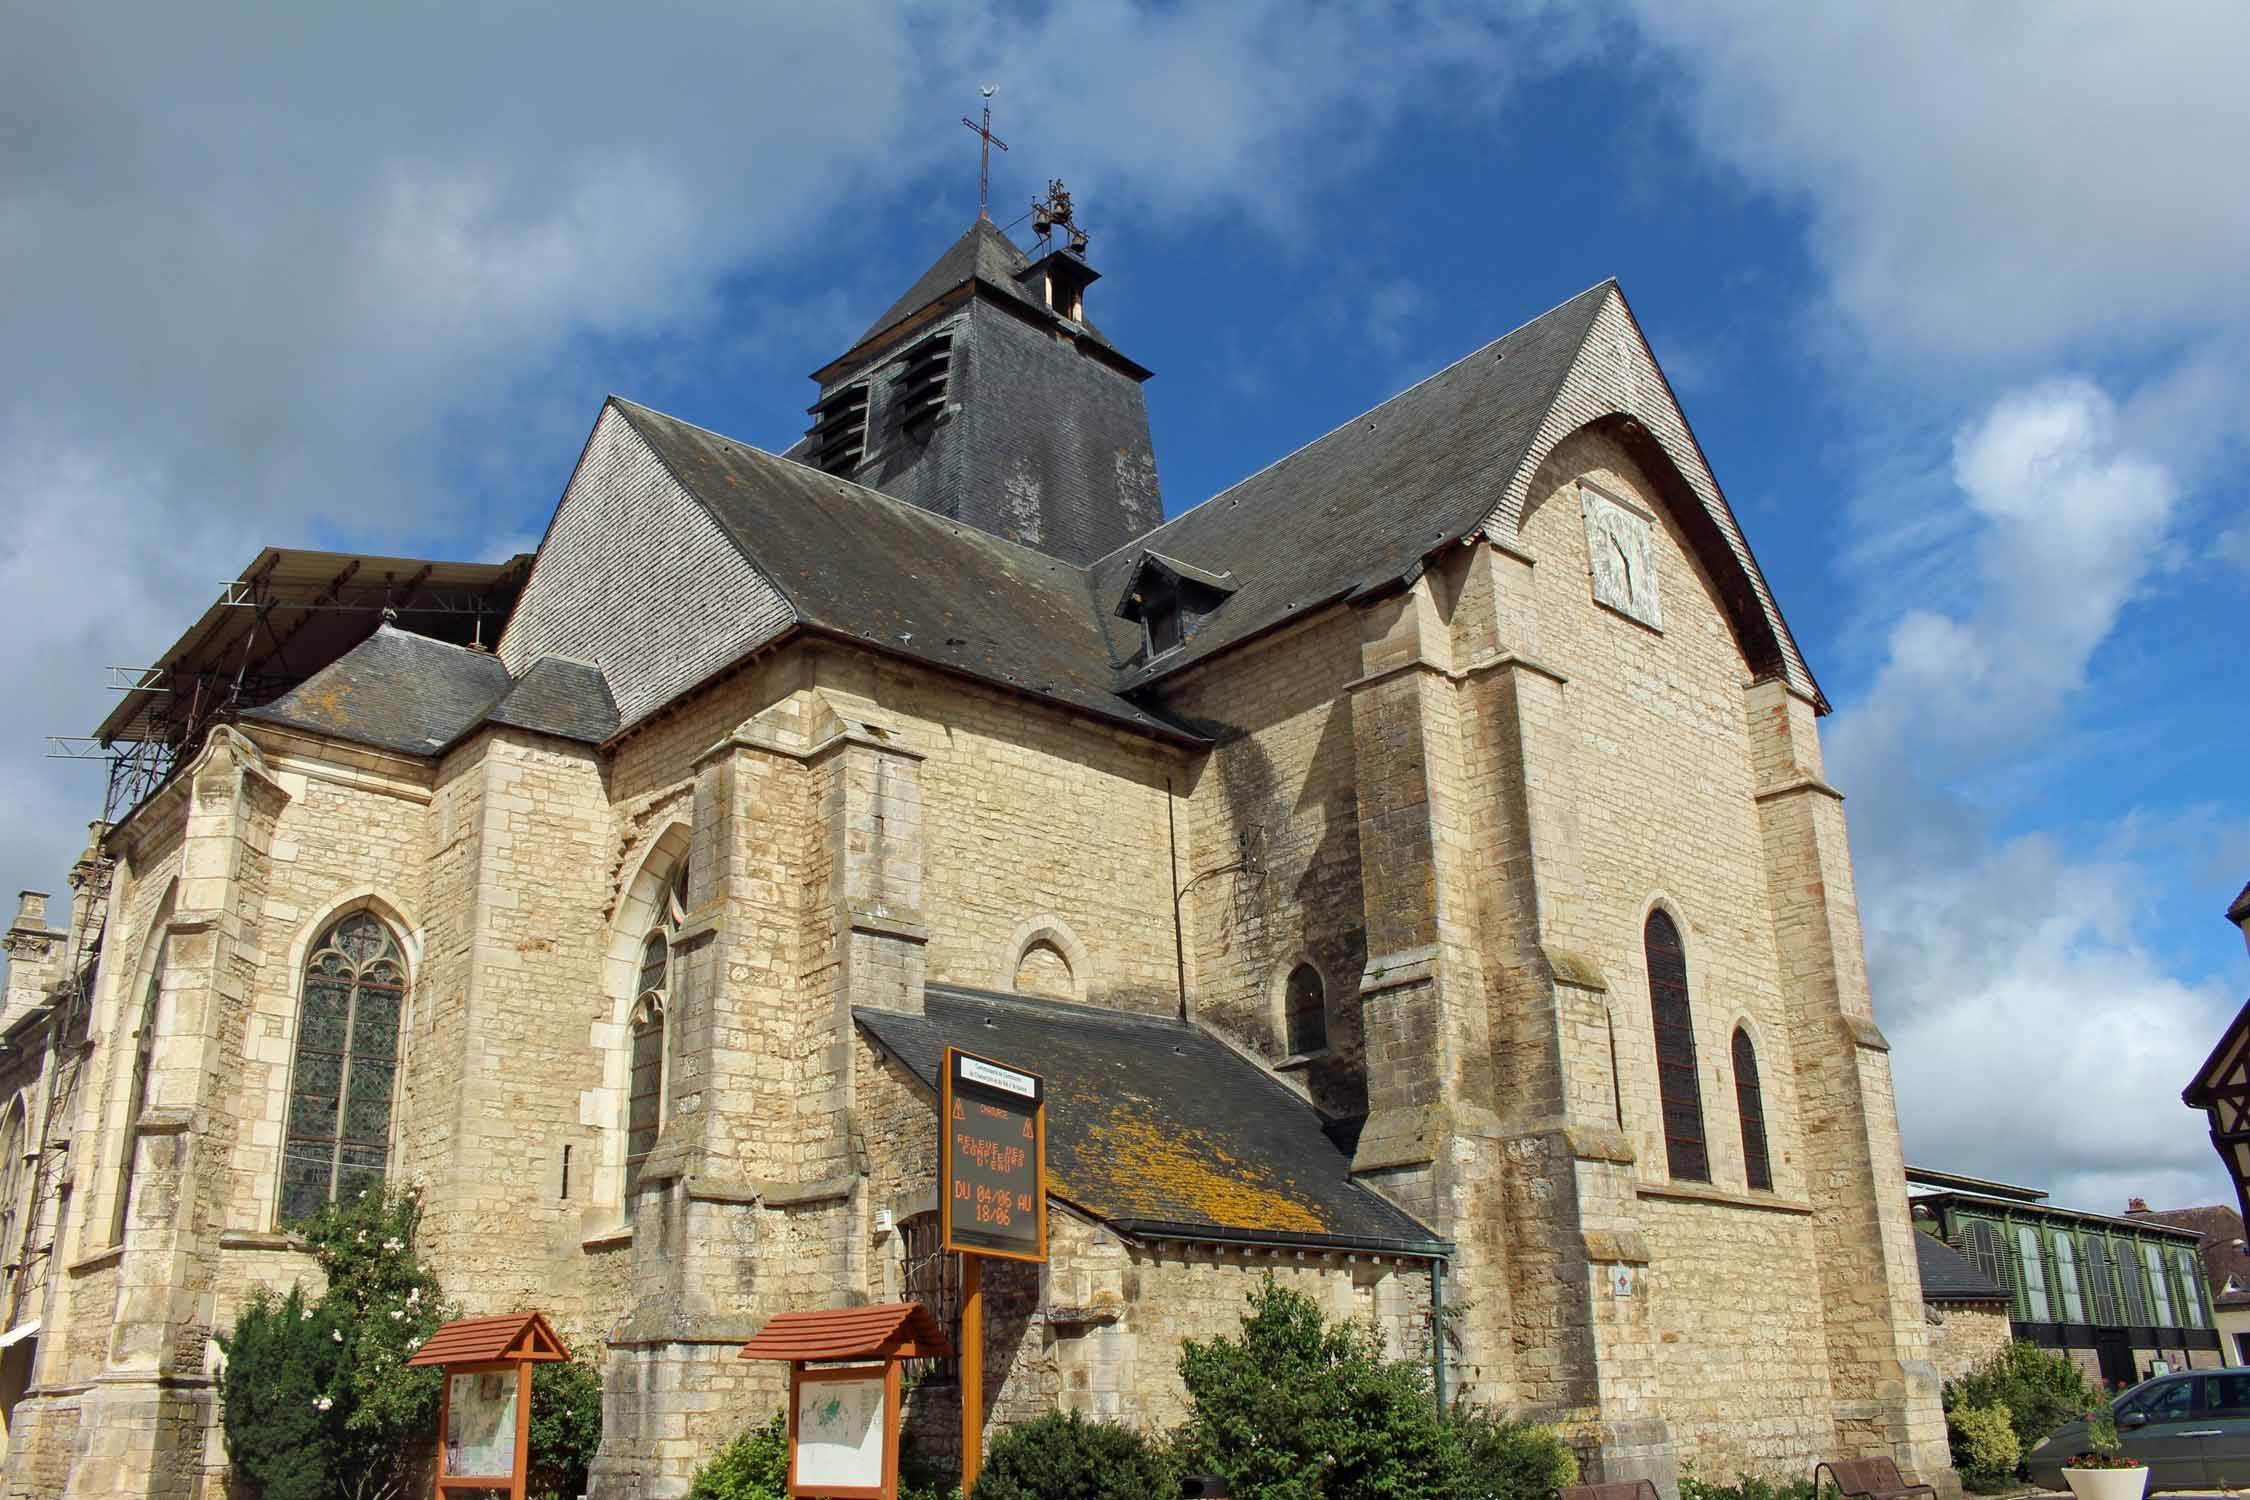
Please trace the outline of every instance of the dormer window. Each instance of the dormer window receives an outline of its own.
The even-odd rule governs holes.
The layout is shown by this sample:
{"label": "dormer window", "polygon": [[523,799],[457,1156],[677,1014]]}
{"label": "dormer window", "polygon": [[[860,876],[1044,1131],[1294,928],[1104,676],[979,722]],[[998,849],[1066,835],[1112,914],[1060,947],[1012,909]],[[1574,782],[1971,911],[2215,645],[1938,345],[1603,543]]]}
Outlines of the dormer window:
{"label": "dormer window", "polygon": [[1158,601],[1153,601],[1144,607],[1142,618],[1148,656],[1152,659],[1177,648],[1182,640],[1180,610],[1177,596]]}
{"label": "dormer window", "polygon": [[1143,554],[1130,575],[1116,612],[1119,617],[1141,623],[1144,635],[1143,662],[1152,662],[1183,646],[1201,624],[1221,607],[1237,586],[1231,574],[1213,572],[1152,552]]}

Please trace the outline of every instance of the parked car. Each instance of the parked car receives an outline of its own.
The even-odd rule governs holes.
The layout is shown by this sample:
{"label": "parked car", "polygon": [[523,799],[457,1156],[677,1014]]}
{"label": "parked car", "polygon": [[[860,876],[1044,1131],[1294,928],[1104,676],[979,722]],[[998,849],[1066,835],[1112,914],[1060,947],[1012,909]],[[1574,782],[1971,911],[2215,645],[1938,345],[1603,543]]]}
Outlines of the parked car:
{"label": "parked car", "polygon": [[[2123,1451],[2149,1468],[2148,1490],[2221,1489],[2250,1485],[2250,1366],[2159,1376],[2118,1396],[2111,1404]],[[2063,1461],[2088,1448],[2086,1422],[2075,1419],[2056,1431],[2024,1460],[2031,1481],[2051,1490],[2064,1489]]]}

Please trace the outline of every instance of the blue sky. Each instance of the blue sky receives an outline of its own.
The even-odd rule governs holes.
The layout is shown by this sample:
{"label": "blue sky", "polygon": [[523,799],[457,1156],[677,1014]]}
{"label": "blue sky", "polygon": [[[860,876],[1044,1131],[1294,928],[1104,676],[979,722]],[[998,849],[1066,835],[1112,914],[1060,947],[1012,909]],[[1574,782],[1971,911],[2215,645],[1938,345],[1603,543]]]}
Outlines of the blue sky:
{"label": "blue sky", "polygon": [[977,84],[997,82],[994,217],[1005,224],[1060,175],[1093,233],[1091,315],[1145,364],[1168,503],[1187,506],[1606,275],[1620,277],[1837,713],[1825,723],[1832,775],[1847,793],[1879,1015],[1891,1037],[1911,1158],[2041,1184],[2088,1208],[2223,1199],[2215,1158],[2176,1092],[2250,985],[2250,962],[2218,914],[2250,873],[2250,814],[2241,791],[2250,522],[2240,483],[2250,350],[2250,201],[2232,190],[2250,111],[2234,70],[2250,45],[2250,11],[2230,2],[2169,8],[2165,27],[2069,2],[1854,9],[1710,0],[1669,4],[1241,5],[413,6],[318,17],[293,6],[0,8],[1,197],[0,512],[18,545],[0,561],[5,691],[26,709],[0,755],[7,877],[54,889],[99,796],[90,772],[41,759],[39,735],[86,731],[106,708],[98,668],[150,660],[264,542],[488,557],[535,541],[603,395],[613,390],[770,447],[799,431],[812,369],[844,346],[974,215]]}

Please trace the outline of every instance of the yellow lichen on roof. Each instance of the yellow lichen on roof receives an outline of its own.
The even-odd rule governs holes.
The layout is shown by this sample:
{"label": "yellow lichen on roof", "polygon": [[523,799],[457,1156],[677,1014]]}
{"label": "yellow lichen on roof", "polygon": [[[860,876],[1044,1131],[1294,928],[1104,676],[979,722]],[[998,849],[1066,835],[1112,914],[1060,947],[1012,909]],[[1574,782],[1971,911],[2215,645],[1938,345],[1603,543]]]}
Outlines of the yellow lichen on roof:
{"label": "yellow lichen on roof", "polygon": [[1060,1191],[1114,1217],[1143,1217],[1204,1222],[1227,1227],[1320,1233],[1328,1231],[1327,1221],[1261,1167],[1238,1161],[1203,1137],[1169,1133],[1150,1122],[1119,1113],[1087,1130],[1087,1145],[1106,1160],[1103,1176],[1112,1184],[1131,1183],[1148,1189],[1145,1203],[1102,1203],[1105,1193],[1076,1194],[1068,1182],[1057,1181]]}

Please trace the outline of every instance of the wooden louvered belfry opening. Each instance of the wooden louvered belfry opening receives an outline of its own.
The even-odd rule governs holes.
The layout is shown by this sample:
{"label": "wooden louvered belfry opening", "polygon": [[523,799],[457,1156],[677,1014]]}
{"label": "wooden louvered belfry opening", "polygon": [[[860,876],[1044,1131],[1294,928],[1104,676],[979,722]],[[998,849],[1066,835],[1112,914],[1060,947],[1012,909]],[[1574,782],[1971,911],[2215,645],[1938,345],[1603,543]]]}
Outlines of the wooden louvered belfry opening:
{"label": "wooden louvered belfry opening", "polygon": [[1684,945],[1672,916],[1660,909],[1651,913],[1644,932],[1660,1093],[1670,1176],[1675,1180],[1710,1181]]}
{"label": "wooden louvered belfry opening", "polygon": [[858,381],[844,387],[809,408],[814,421],[809,434],[812,441],[811,457],[814,465],[832,474],[848,475],[856,469],[865,454],[871,388],[867,381]]}
{"label": "wooden louvered belfry opening", "polygon": [[908,352],[897,380],[896,398],[899,426],[910,429],[939,415],[944,409],[950,377],[953,335],[948,331],[925,339]]}

